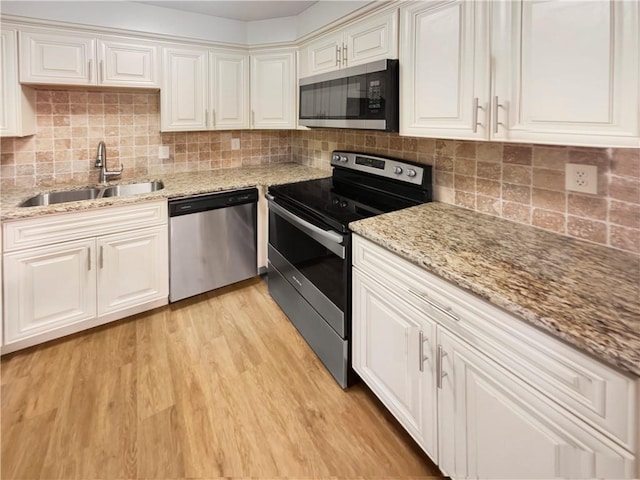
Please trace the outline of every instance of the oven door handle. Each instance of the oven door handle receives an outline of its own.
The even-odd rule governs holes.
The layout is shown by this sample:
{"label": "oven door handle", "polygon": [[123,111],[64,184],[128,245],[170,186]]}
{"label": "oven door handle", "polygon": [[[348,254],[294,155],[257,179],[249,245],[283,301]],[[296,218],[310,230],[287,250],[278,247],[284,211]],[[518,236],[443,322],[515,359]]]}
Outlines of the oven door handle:
{"label": "oven door handle", "polygon": [[[332,251],[337,254],[344,259],[344,247],[342,244],[344,240],[343,235],[331,230],[325,230],[295,215],[276,203],[272,195],[267,194],[266,197],[269,202],[269,209],[285,219],[301,230],[318,240],[324,240],[323,244]],[[330,242],[329,246],[324,242]]]}

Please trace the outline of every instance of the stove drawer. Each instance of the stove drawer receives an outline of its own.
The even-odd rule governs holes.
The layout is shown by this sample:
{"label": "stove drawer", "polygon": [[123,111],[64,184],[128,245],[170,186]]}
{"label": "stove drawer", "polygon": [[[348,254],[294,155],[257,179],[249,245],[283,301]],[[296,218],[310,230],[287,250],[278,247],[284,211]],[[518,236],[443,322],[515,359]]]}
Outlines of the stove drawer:
{"label": "stove drawer", "polygon": [[286,315],[338,383],[345,389],[351,382],[348,353],[348,342],[337,334],[318,313],[302,296],[283,275],[270,261],[268,265],[268,283],[269,293]]}
{"label": "stove drawer", "polygon": [[271,245],[268,246],[268,260],[281,274],[289,283],[326,321],[335,331],[339,335],[345,339],[345,324],[343,311],[337,306],[310,280],[301,272],[289,262]]}

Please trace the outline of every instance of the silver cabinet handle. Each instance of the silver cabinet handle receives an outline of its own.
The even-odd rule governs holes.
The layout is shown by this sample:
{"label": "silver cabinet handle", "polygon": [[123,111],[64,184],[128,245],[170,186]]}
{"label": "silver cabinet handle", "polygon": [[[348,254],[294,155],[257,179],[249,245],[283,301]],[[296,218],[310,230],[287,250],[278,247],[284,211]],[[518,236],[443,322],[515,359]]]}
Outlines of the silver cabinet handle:
{"label": "silver cabinet handle", "polygon": [[442,388],[442,379],[447,376],[447,373],[443,371],[443,358],[448,355],[443,349],[442,345],[438,345],[438,350],[436,360],[437,388],[440,389]]}
{"label": "silver cabinet handle", "polygon": [[420,372],[424,372],[424,361],[428,360],[428,356],[424,355],[424,343],[429,340],[428,339],[424,337],[424,335],[423,331],[419,331],[419,368]]}
{"label": "silver cabinet handle", "polygon": [[340,63],[341,51],[340,47],[336,45],[336,66],[340,66]]}
{"label": "silver cabinet handle", "polygon": [[99,63],[99,79],[100,83],[103,83],[104,81],[104,63],[105,62],[101,61]]}
{"label": "silver cabinet handle", "polygon": [[104,265],[104,246],[102,246],[100,247],[99,260],[99,268],[102,269]]}
{"label": "silver cabinet handle", "polygon": [[410,293],[431,306],[442,313],[446,315],[452,319],[456,321],[460,320],[458,316],[448,307],[444,307],[438,304],[432,300],[425,294],[417,292],[413,289],[409,289],[409,293]]}
{"label": "silver cabinet handle", "polygon": [[87,251],[87,270],[90,271],[91,271],[91,247],[89,247]]}
{"label": "silver cabinet handle", "polygon": [[498,119],[498,109],[502,107],[503,107],[503,105],[499,103],[499,98],[498,96],[494,96],[493,101],[493,113],[494,133],[498,133],[498,129],[500,124],[502,124]]}
{"label": "silver cabinet handle", "polygon": [[215,129],[216,121],[216,114],[215,110],[216,109],[212,110],[212,127],[214,127]]}
{"label": "silver cabinet handle", "polygon": [[343,45],[342,54],[343,62],[343,66],[347,67],[347,46],[345,45]]}
{"label": "silver cabinet handle", "polygon": [[251,122],[251,126],[254,127],[255,127],[255,112],[253,109],[251,112],[252,119]]}
{"label": "silver cabinet handle", "polygon": [[472,117],[473,129],[473,133],[477,133],[478,127],[480,125],[478,122],[478,110],[483,109],[483,108],[479,103],[479,98],[475,96],[473,103],[473,112]]}
{"label": "silver cabinet handle", "polygon": [[205,109],[204,112],[204,122],[206,127],[208,127],[209,123],[208,122],[208,109]]}
{"label": "silver cabinet handle", "polygon": [[93,60],[91,59],[89,59],[88,64],[88,81],[91,82],[92,80],[92,64]]}

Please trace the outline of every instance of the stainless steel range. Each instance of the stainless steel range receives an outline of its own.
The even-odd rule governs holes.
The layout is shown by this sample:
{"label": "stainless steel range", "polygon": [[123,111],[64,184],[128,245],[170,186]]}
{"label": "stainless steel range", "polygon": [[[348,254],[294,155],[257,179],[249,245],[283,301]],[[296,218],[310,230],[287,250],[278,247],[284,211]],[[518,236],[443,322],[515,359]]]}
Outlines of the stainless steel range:
{"label": "stainless steel range", "polygon": [[431,201],[432,197],[432,167],[399,160],[351,152],[334,151],[332,157],[333,175],[329,178],[270,187],[267,196],[269,203],[269,247],[268,252],[269,292],[339,384],[343,387],[350,385],[356,378],[350,367],[351,303],[351,241],[350,222]]}

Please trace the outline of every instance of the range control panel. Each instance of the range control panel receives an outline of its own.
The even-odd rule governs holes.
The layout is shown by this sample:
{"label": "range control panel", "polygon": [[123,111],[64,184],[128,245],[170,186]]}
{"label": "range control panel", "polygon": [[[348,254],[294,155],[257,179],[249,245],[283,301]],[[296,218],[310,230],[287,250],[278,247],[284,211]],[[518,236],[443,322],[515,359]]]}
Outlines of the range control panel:
{"label": "range control panel", "polygon": [[332,155],[331,165],[346,168],[397,180],[416,185],[422,185],[424,178],[424,167],[400,160],[393,159],[351,152],[334,151]]}

